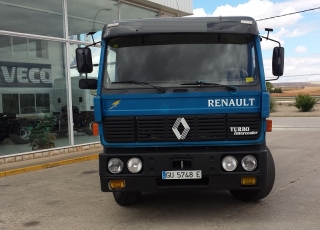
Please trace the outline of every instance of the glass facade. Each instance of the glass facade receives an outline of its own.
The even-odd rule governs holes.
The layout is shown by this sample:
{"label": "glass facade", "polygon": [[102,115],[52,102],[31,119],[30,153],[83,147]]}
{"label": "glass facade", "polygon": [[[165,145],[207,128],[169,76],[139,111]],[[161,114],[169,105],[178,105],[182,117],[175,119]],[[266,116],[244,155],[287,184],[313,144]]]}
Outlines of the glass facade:
{"label": "glass facade", "polygon": [[[94,41],[100,41],[101,31],[104,25],[120,18],[122,19],[156,17],[158,11],[131,4],[110,0],[58,0],[54,1],[40,0],[1,0],[0,5],[0,142],[0,156],[30,152],[46,148],[58,148],[90,143],[99,142],[99,137],[92,136],[91,125],[93,121],[93,92],[89,90],[80,90],[78,86],[79,79],[84,77],[79,74],[76,68],[75,55],[75,49],[90,44],[93,38],[87,32],[98,31],[93,36]],[[93,64],[99,64],[100,47],[92,47]],[[96,78],[99,70],[95,67],[94,71],[87,76]]]}
{"label": "glass facade", "polygon": [[0,3],[0,20],[1,18],[0,30],[12,31],[15,32],[32,34],[49,36],[62,38],[64,36],[63,29],[63,9],[62,5],[63,1],[59,0],[52,1],[38,0],[2,0]]}

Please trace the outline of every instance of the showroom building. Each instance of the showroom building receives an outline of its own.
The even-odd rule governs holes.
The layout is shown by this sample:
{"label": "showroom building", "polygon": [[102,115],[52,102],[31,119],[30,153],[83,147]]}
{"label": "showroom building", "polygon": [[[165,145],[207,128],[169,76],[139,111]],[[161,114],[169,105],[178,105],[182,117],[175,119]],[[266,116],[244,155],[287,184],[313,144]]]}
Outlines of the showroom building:
{"label": "showroom building", "polygon": [[[92,43],[93,38],[95,42],[100,40],[101,32],[104,25],[120,19],[131,19],[165,17],[176,17],[192,15],[192,0],[49,0],[0,0],[0,143],[0,160],[7,157],[53,150],[58,151],[70,148],[76,149],[80,146],[90,146],[99,145],[99,137],[93,136],[90,128],[93,121],[93,104],[90,90],[79,90],[78,85],[79,75],[75,66],[75,49]],[[39,140],[45,137],[45,132],[39,135],[36,143],[30,143],[31,139],[38,128],[51,129],[50,140],[46,150],[40,150]],[[96,46],[92,48],[94,64],[98,64],[100,47]],[[97,70],[94,70],[90,77],[97,77]],[[90,32],[96,32],[91,38]]]}

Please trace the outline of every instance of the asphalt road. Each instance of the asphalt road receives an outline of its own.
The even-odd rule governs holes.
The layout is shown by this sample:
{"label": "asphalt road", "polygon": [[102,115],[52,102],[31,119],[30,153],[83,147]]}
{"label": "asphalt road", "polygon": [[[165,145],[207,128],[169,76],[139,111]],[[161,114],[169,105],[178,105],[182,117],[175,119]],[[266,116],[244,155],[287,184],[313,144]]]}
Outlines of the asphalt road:
{"label": "asphalt road", "polygon": [[62,166],[13,176],[0,178],[0,229],[14,230],[19,229],[66,229],[70,230],[77,229],[112,229],[116,230],[173,229],[211,229],[291,229],[300,229],[316,230],[320,229],[320,127],[320,118],[273,118],[274,124],[273,132],[267,134],[267,142],[275,160],[276,168],[276,182],[270,195],[262,201],[254,203],[246,203],[235,200],[227,191],[187,191],[143,194],[141,202],[135,206],[125,207],[117,206],[111,193],[102,193],[99,186],[98,167],[98,160]]}

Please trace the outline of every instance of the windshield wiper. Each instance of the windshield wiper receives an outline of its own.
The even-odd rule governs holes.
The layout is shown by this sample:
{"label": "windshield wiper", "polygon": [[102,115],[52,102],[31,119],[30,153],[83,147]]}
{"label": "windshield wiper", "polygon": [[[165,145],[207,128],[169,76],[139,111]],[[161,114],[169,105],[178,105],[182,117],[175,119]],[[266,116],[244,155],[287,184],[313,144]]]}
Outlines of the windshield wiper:
{"label": "windshield wiper", "polygon": [[113,82],[113,84],[125,83],[134,84],[143,85],[152,87],[156,89],[161,93],[164,93],[165,92],[165,88],[164,87],[156,86],[153,85],[147,82],[142,82],[134,80],[127,80],[129,81],[125,81]]}
{"label": "windshield wiper", "polygon": [[190,82],[179,84],[182,85],[190,85],[207,86],[219,86],[224,87],[231,90],[233,93],[237,93],[238,92],[238,88],[235,86],[227,85],[216,83],[205,82],[200,80],[196,80],[195,82]]}

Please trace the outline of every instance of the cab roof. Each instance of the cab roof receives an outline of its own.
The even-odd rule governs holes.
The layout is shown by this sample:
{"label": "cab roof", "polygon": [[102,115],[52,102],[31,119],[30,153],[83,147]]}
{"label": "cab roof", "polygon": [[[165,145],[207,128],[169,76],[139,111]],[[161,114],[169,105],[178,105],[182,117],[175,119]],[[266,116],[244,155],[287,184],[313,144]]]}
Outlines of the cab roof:
{"label": "cab roof", "polygon": [[259,33],[256,21],[252,17],[239,16],[234,17],[189,17],[167,18],[138,19],[132,20],[117,20],[110,24],[105,25],[102,34],[102,38],[104,39],[112,37],[139,35],[147,34],[170,33],[224,33],[243,34],[258,35]]}

